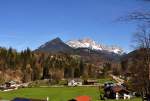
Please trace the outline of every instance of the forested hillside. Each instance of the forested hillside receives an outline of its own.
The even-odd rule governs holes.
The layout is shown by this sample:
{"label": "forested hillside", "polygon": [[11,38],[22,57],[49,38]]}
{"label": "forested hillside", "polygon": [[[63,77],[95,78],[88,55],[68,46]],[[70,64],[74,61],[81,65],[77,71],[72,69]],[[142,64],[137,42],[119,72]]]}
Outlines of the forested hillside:
{"label": "forested hillside", "polygon": [[36,80],[45,79],[49,79],[57,81],[64,78],[78,78],[80,77],[85,79],[88,78],[95,78],[105,74],[107,71],[111,70],[111,68],[112,64],[110,62],[106,62],[99,66],[89,62],[90,61],[87,61],[78,55],[70,55],[63,53],[59,53],[55,54],[38,52],[32,52],[29,48],[23,51],[19,52],[11,48],[8,49],[2,48],[0,50],[0,81],[2,82],[12,80],[14,80],[22,82],[28,82]]}

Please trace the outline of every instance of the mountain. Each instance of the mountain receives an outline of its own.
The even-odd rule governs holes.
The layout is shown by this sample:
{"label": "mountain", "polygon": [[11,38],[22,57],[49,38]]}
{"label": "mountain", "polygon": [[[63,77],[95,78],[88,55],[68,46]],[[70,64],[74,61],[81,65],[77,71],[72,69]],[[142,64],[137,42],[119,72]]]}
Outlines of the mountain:
{"label": "mountain", "polygon": [[108,46],[96,43],[96,42],[90,39],[86,38],[87,39],[77,40],[72,40],[65,42],[67,43],[63,42],[60,38],[56,38],[52,40],[48,42],[47,42],[39,47],[39,48],[34,51],[50,52],[53,53],[60,52],[69,53],[73,53],[77,51],[77,52],[80,51],[78,52],[85,50],[83,51],[88,50],[90,50],[91,51],[103,53],[112,54],[122,55],[123,53],[123,49],[119,48],[121,47],[113,46]]}
{"label": "mountain", "polygon": [[60,38],[56,38],[42,45],[37,49],[36,48],[35,52],[40,52],[57,53],[66,53],[72,55],[78,55],[86,61],[91,62],[96,62],[96,64],[99,63],[106,61],[119,61],[120,57],[121,56],[123,51],[122,50],[121,48],[115,47],[107,47],[103,45],[98,44],[94,41],[90,39],[76,40],[69,41],[65,43],[66,42],[63,42]]}
{"label": "mountain", "polygon": [[[121,61],[127,60],[131,61],[132,58],[136,59],[140,57],[144,57],[141,55],[145,55],[146,52],[147,54],[147,50],[144,48],[139,48],[141,49],[137,49],[132,51],[127,54],[122,55],[121,57]],[[150,49],[148,50],[149,52],[150,50]]]}
{"label": "mountain", "polygon": [[48,42],[47,42],[39,47],[39,48],[34,51],[37,52],[47,52],[54,53],[61,52],[68,53],[72,53],[74,49],[69,46],[63,42],[60,38],[56,38],[52,40]]}
{"label": "mountain", "polygon": [[67,42],[66,43],[66,44],[73,48],[77,49],[78,48],[88,48],[93,50],[104,51],[110,52],[118,54],[123,54],[123,49],[119,48],[121,47],[113,46],[108,46],[96,43],[96,42],[88,38],[80,40],[71,40]]}
{"label": "mountain", "polygon": [[[134,50],[127,54],[122,55],[120,59],[121,66],[123,70],[123,74],[125,75],[132,76],[129,74],[135,70],[134,68],[139,68],[140,72],[142,68],[143,71],[144,65],[143,67],[143,62],[147,60],[146,59],[145,56],[146,58],[148,54],[146,54],[150,52],[150,49],[148,50],[144,48],[142,48]],[[142,65],[141,67],[142,67],[140,70],[139,66]]]}

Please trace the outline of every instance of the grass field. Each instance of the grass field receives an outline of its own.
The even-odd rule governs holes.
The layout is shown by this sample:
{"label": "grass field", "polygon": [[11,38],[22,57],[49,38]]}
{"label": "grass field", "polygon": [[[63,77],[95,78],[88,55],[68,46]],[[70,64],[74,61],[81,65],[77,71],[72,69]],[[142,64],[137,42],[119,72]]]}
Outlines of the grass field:
{"label": "grass field", "polygon": [[[0,92],[0,97],[3,99],[7,99],[9,100],[14,98],[17,97],[33,98],[40,99],[46,99],[46,97],[49,97],[50,99],[50,101],[67,101],[69,99],[74,98],[81,95],[88,95],[92,97],[92,101],[99,101],[99,92],[97,87],[68,87],[70,88],[66,87],[62,87],[64,88],[24,88],[14,91],[4,92]],[[132,101],[140,101],[140,99],[131,99],[133,100],[129,100]]]}
{"label": "grass field", "polygon": [[99,83],[103,84],[107,82],[117,83],[116,82],[116,81],[109,77],[105,77],[107,78],[102,78],[98,80],[99,82]]}

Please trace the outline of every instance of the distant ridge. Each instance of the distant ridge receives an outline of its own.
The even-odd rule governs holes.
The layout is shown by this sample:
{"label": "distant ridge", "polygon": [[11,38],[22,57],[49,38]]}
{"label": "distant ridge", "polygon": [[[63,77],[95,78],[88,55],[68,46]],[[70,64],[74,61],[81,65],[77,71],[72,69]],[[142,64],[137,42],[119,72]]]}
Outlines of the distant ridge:
{"label": "distant ridge", "polygon": [[[112,51],[110,51],[103,49],[103,46],[102,49],[93,49],[96,48],[97,44],[93,41],[88,39],[89,40],[79,40],[85,43],[83,45],[86,43],[87,47],[79,47],[81,46],[77,47],[73,47],[73,46],[71,48],[72,43],[70,46],[69,42],[74,43],[77,45],[81,45],[77,42],[73,41],[64,42],[58,37],[54,39],[50,41],[49,41],[42,45],[37,49],[34,51],[36,52],[53,53],[64,53],[72,55],[78,55],[87,61],[93,61],[93,62],[106,60],[106,61],[110,60],[108,61],[119,61],[120,57],[122,54],[122,50],[118,48],[113,48],[113,47],[110,49],[114,50],[112,49],[116,50],[115,49],[117,50],[118,49],[117,53]],[[89,46],[92,45],[94,46]]]}
{"label": "distant ridge", "polygon": [[119,47],[115,46],[109,46],[96,43],[95,41],[88,38],[84,39],[76,40],[70,40],[66,42],[66,43],[62,41],[59,37],[58,37],[54,39],[50,41],[49,41],[42,45],[37,49],[35,51],[51,52],[53,53],[58,52],[72,53],[73,52],[77,49],[80,48],[86,48],[90,50],[105,52],[116,54],[121,55],[124,53],[123,49]]}
{"label": "distant ridge", "polygon": [[48,42],[47,42],[39,47],[39,48],[34,51],[39,52],[46,52],[55,53],[59,52],[72,53],[73,52],[73,48],[72,48],[66,44],[58,37],[54,39]]}
{"label": "distant ridge", "polygon": [[106,51],[118,54],[123,54],[123,49],[119,47],[115,46],[109,46],[96,43],[95,41],[89,38],[84,38],[86,39],[75,40],[71,40],[65,43],[68,44],[70,47],[75,48],[88,48],[93,50]]}

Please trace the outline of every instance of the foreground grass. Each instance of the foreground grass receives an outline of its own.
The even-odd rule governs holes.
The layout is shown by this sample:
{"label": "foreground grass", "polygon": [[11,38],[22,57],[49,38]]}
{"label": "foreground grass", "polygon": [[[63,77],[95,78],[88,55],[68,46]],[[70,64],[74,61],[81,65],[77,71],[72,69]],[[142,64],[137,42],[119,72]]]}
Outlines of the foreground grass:
{"label": "foreground grass", "polygon": [[[76,98],[78,96],[83,95],[87,95],[92,97],[92,101],[99,101],[99,94],[98,87],[64,87],[62,88],[23,88],[15,91],[5,92],[0,92],[0,98],[6,99],[10,100],[16,97],[34,98],[37,99],[46,99],[46,97],[49,97],[50,99],[50,101],[67,101],[69,99]],[[134,99],[131,101],[140,101],[140,99]],[[120,101],[126,101],[124,100],[117,100]],[[109,100],[112,101],[114,100]]]}
{"label": "foreground grass", "polygon": [[68,101],[66,100],[74,98],[80,95],[87,95],[91,96],[94,101],[96,101],[97,100],[99,95],[98,88],[96,87],[89,87],[91,88],[84,87],[80,88],[82,87],[64,87],[62,88],[25,88],[14,91],[6,92],[0,92],[0,97],[4,99],[9,99],[9,100],[14,98],[17,97],[35,98],[38,99],[46,99],[46,97],[49,97],[50,99],[50,101]]}

